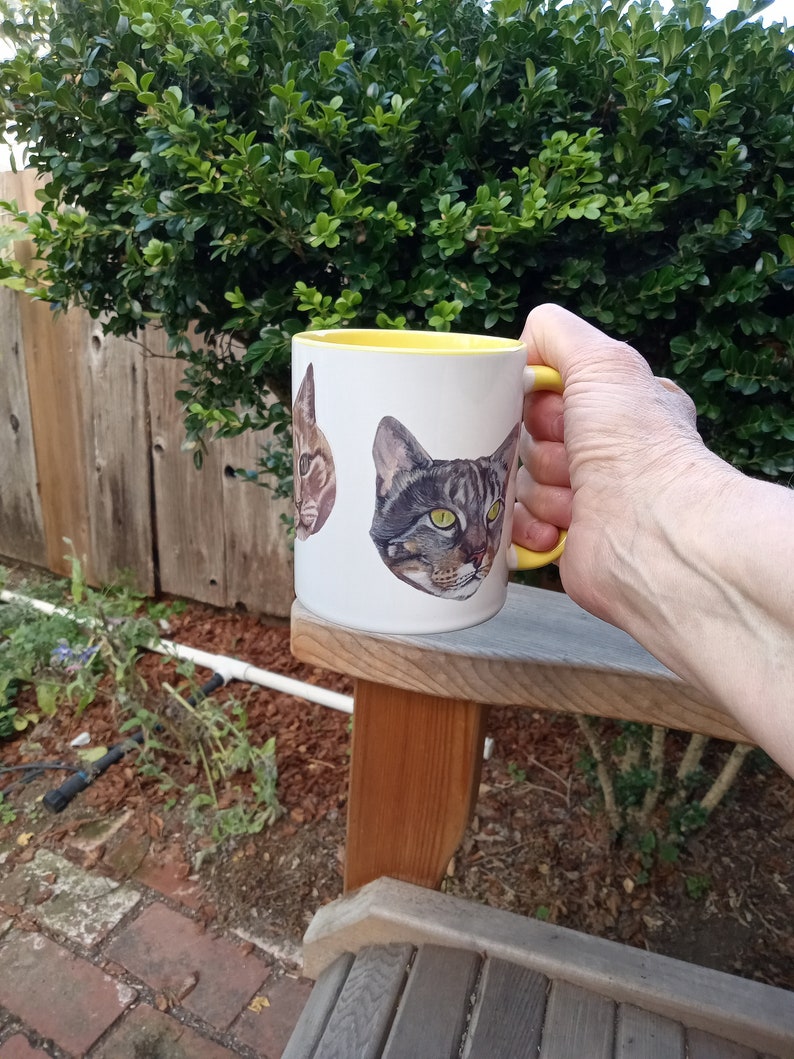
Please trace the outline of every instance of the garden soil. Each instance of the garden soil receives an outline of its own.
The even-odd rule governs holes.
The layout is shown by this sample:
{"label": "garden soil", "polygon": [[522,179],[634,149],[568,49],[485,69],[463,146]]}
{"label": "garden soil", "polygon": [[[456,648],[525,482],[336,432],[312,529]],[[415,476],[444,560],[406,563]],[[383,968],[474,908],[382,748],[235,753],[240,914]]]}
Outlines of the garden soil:
{"label": "garden soil", "polygon": [[[691,836],[674,861],[665,861],[631,840],[615,841],[581,761],[586,749],[573,717],[518,709],[492,710],[487,733],[493,741],[493,754],[484,764],[474,818],[443,880],[444,890],[462,897],[794,990],[794,783],[762,754],[751,755],[734,787],[705,827]],[[179,789],[203,782],[202,766],[174,742],[151,775],[137,767],[136,750],[98,779],[59,816],[51,815],[35,800],[67,775],[57,772],[13,790],[6,801],[19,815],[0,829],[0,846],[11,851],[7,866],[45,845],[102,871],[133,874],[143,854],[166,856],[200,880],[203,896],[198,912],[206,921],[296,947],[315,909],[341,895],[351,718],[347,715],[268,690],[238,684],[222,689],[217,698],[234,695],[245,704],[252,743],[275,737],[281,817],[258,833],[236,835],[217,845],[210,836],[211,818],[189,809],[187,794],[172,805],[177,788],[162,789],[165,770]],[[177,642],[242,659],[303,681],[350,693],[348,679],[298,663],[290,654],[288,626],[190,603],[182,614],[170,618],[166,635]],[[3,765],[35,760],[74,761],[70,739],[87,729],[94,745],[114,745],[124,719],[118,704],[108,699],[92,704],[80,718],[63,711],[0,747]],[[92,819],[121,818],[125,823],[105,844],[82,846],[71,841]],[[138,665],[152,687],[181,684],[172,662],[148,654]],[[250,802],[250,776],[237,775],[216,786],[221,806]],[[717,768],[731,747],[714,741],[707,752],[706,767]],[[682,751],[686,739],[674,734],[668,738],[674,755]],[[163,708],[162,691],[153,691],[150,706]],[[666,824],[663,807],[653,821],[658,829]]]}

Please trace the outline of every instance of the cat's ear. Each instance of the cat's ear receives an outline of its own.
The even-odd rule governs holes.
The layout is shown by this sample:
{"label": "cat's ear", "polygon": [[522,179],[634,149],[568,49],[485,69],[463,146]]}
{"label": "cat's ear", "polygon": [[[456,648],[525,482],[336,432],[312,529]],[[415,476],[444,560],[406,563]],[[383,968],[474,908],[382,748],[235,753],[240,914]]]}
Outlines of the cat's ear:
{"label": "cat's ear", "polygon": [[315,412],[315,392],[313,364],[309,363],[305,374],[298,391],[295,402],[295,410],[300,412],[306,422],[314,422],[316,417]]}
{"label": "cat's ear", "polygon": [[377,475],[377,495],[382,498],[390,492],[395,476],[401,472],[431,465],[433,461],[407,428],[393,417],[384,417],[379,424],[373,445],[373,454]]}
{"label": "cat's ear", "polygon": [[519,437],[520,427],[520,423],[516,425],[490,459],[502,465],[506,474],[512,469]]}

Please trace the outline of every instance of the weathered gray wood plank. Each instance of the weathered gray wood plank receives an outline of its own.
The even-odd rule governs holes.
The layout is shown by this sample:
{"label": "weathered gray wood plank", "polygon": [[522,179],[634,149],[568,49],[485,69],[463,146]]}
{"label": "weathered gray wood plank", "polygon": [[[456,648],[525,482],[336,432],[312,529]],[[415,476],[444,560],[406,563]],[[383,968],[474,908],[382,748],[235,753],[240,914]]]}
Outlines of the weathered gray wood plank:
{"label": "weathered gray wood plank", "polygon": [[304,973],[313,978],[340,953],[399,939],[417,945],[432,943],[471,949],[541,972],[551,979],[565,979],[586,989],[606,994],[618,1002],[629,1003],[699,1029],[740,1042],[754,1050],[794,1059],[794,993],[785,990],[649,952],[390,879],[380,879],[318,910],[304,938]]}
{"label": "weathered gray wood plank", "polygon": [[404,985],[413,950],[411,945],[397,944],[364,949],[357,956],[315,1051],[313,1059],[375,1059],[379,1056],[393,1019],[396,1007]]}
{"label": "weathered gray wood plank", "polygon": [[757,1053],[752,1049],[726,1040],[718,1036],[695,1029],[687,1032],[687,1053],[688,1059],[757,1059]]}
{"label": "weathered gray wood plank", "polygon": [[422,947],[418,950],[383,1053],[383,1059],[419,1059],[425,1057],[436,1059],[457,1059],[470,1006],[470,999],[480,966],[480,957],[472,952],[432,945]]}
{"label": "weathered gray wood plank", "polygon": [[195,469],[191,452],[183,451],[184,429],[181,409],[175,397],[183,372],[183,363],[166,353],[164,339],[156,333],[149,338],[152,355],[148,363],[152,456],[156,513],[157,545],[161,589],[165,592],[188,597],[219,606],[226,605],[226,576],[223,509],[220,500],[223,466],[219,447],[210,445],[201,471]]}
{"label": "weathered gray wood plank", "polygon": [[543,1029],[539,1059],[571,1059],[575,1057],[590,1059],[613,1059],[615,1004],[607,998],[561,981],[554,981],[550,992]]}
{"label": "weathered gray wood plank", "polygon": [[685,1059],[685,1028],[679,1023],[628,1004],[620,1004],[618,1012],[614,1059]]}
{"label": "weathered gray wood plank", "polygon": [[378,683],[432,695],[495,705],[510,705],[638,721],[705,733],[720,738],[744,741],[748,739],[737,722],[707,700],[700,692],[682,682],[625,633],[586,613],[563,594],[511,584],[504,609],[492,619],[476,627],[450,633],[416,636],[398,636],[359,632],[324,621],[296,602],[292,611],[292,651],[301,660]]}
{"label": "weathered gray wood plank", "polygon": [[536,1059],[541,1036],[549,981],[540,973],[497,959],[488,958],[485,962],[463,1052],[462,1059],[493,1059],[497,1056],[508,1056],[512,1059]]}
{"label": "weathered gray wood plank", "polygon": [[272,438],[271,432],[250,433],[234,438],[224,439],[217,443],[223,468],[221,487],[221,500],[223,508],[226,567],[226,606],[234,608],[241,604],[254,612],[287,618],[294,597],[292,556],[285,527],[281,520],[281,514],[291,514],[292,505],[283,500],[274,500],[272,491],[238,477],[233,473],[238,469],[255,469],[264,444]]}
{"label": "weathered gray wood plank", "polygon": [[281,1059],[311,1059],[320,1040],[355,959],[351,953],[341,955],[324,973],[312,989]]}
{"label": "weathered gray wood plank", "polygon": [[45,567],[47,558],[39,492],[34,439],[29,400],[17,293],[6,288],[0,288],[0,318],[2,322],[0,354],[0,555]]}
{"label": "weathered gray wood plank", "polygon": [[[46,303],[22,297],[19,306],[31,417],[35,445],[38,480],[48,567],[54,572],[66,575],[72,570],[67,555],[73,551],[83,562],[86,579],[96,582],[91,563],[84,431],[87,378],[85,361],[82,356],[81,321],[78,314],[55,317]],[[16,243],[18,256],[26,265],[32,258],[32,244]]]}
{"label": "weathered gray wood plank", "polygon": [[137,590],[150,594],[155,592],[149,453],[149,433],[146,386],[146,361],[139,343],[104,334],[100,322],[91,320],[88,314],[76,311],[74,315],[83,319],[83,355],[90,385],[87,393],[85,422],[87,461],[86,471],[92,568],[98,583],[111,583],[124,571],[130,573]]}

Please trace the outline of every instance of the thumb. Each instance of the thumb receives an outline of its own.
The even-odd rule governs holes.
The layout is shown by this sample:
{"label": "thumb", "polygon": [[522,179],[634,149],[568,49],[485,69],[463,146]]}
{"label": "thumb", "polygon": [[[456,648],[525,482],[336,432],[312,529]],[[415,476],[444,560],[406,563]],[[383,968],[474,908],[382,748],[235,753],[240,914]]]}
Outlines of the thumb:
{"label": "thumb", "polygon": [[603,381],[616,374],[624,378],[627,370],[636,367],[650,379],[652,373],[646,361],[630,346],[609,336],[578,316],[555,304],[543,304],[532,310],[527,319],[521,339],[525,343],[528,353],[527,359],[530,364],[546,364],[557,369],[565,382],[575,370],[598,371]]}

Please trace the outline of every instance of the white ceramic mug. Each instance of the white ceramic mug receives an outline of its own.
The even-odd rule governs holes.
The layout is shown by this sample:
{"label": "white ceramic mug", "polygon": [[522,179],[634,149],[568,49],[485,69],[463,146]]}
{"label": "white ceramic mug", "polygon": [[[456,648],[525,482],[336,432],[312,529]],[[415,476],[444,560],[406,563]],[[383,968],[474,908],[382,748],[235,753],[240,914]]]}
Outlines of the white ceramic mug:
{"label": "white ceramic mug", "polygon": [[299,601],[312,612],[335,623],[375,632],[413,634],[455,630],[480,623],[497,613],[505,602],[509,568],[530,569],[554,561],[563,551],[564,532],[552,552],[536,553],[510,545],[518,443],[524,394],[535,388],[561,391],[560,375],[551,368],[526,366],[526,348],[520,341],[483,336],[429,332],[342,329],[306,332],[293,337],[292,350],[295,520],[295,590]]}

